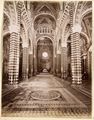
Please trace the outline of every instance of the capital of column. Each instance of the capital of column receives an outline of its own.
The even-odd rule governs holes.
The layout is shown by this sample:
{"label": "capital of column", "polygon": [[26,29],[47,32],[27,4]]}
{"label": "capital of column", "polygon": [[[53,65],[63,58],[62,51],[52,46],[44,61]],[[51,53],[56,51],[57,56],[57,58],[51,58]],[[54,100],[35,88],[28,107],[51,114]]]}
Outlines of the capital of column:
{"label": "capital of column", "polygon": [[29,54],[32,55],[34,53],[31,51],[29,51]]}
{"label": "capital of column", "polygon": [[28,48],[28,44],[27,43],[23,43],[22,46],[24,48]]}
{"label": "capital of column", "polygon": [[82,28],[80,24],[76,23],[77,24],[74,24],[72,28],[72,32],[75,33],[76,32],[81,33]]}
{"label": "capital of column", "polygon": [[64,43],[61,43],[61,47],[67,47],[67,43],[66,42],[62,42]]}
{"label": "capital of column", "polygon": [[57,54],[61,54],[61,51],[59,50],[57,50]]}
{"label": "capital of column", "polygon": [[36,58],[36,55],[32,56],[35,58]]}
{"label": "capital of column", "polygon": [[94,51],[93,46],[90,46],[89,51],[92,52]]}
{"label": "capital of column", "polygon": [[55,53],[54,58],[56,58],[56,54]]}
{"label": "capital of column", "polygon": [[28,1],[27,4],[27,9],[30,10],[30,1]]}
{"label": "capital of column", "polygon": [[33,48],[31,46],[29,49],[29,54],[33,54]]}
{"label": "capital of column", "polygon": [[11,34],[13,32],[18,33],[19,31],[19,27],[16,25],[10,25],[9,28]]}

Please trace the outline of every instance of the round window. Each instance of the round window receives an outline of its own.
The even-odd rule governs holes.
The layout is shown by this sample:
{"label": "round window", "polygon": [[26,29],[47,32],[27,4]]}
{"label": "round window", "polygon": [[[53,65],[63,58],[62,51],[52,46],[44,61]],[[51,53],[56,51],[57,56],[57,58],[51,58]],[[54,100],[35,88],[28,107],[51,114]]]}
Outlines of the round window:
{"label": "round window", "polygon": [[43,58],[47,58],[48,57],[48,53],[47,52],[43,52],[42,55]]}

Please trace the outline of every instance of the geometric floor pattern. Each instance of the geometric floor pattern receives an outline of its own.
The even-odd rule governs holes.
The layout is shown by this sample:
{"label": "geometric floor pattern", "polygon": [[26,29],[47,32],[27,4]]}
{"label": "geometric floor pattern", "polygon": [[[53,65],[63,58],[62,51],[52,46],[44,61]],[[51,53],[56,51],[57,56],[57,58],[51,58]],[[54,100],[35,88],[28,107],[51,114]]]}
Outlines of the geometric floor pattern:
{"label": "geometric floor pattern", "polygon": [[[70,117],[89,117],[91,116],[90,113],[91,112],[87,105],[83,104],[85,103],[83,102],[74,95],[73,96],[72,92],[67,89],[66,84],[61,84],[61,82],[57,80],[54,76],[49,74],[45,75],[46,74],[41,74],[26,81],[22,82],[19,84],[17,89],[21,89],[19,93],[12,98],[12,99],[8,104],[3,106],[2,112],[2,116],[7,116],[18,117],[16,116],[23,117],[39,117],[43,116],[52,117],[65,117],[63,116]],[[11,99],[11,95],[10,93],[10,97]],[[2,101],[5,102],[5,101],[6,100]]]}

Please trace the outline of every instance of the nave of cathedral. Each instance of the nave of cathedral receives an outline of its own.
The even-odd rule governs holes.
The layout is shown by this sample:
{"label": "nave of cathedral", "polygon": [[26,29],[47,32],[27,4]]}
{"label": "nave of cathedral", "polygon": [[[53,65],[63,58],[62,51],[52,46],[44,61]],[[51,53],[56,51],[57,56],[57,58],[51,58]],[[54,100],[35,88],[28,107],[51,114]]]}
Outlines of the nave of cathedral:
{"label": "nave of cathedral", "polygon": [[91,69],[92,67],[92,6],[92,1],[66,2],[48,2],[20,1],[4,1],[3,18],[3,53],[2,76],[2,116],[23,116],[34,117],[38,116],[67,117],[91,117],[92,107],[91,108],[92,102],[92,77],[91,79],[92,73]]}

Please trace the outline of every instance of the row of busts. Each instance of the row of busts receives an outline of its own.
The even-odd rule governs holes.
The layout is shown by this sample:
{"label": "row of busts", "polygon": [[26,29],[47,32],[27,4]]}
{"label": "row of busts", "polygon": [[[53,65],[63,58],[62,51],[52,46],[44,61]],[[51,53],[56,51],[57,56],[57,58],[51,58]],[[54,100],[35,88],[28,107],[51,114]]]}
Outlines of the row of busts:
{"label": "row of busts", "polygon": [[53,30],[49,28],[45,27],[47,28],[44,27],[42,28],[37,29],[37,33],[40,34],[44,34],[42,33],[47,34],[52,34],[53,32]]}

